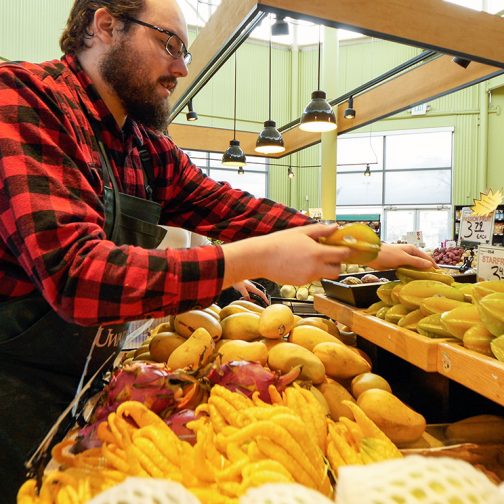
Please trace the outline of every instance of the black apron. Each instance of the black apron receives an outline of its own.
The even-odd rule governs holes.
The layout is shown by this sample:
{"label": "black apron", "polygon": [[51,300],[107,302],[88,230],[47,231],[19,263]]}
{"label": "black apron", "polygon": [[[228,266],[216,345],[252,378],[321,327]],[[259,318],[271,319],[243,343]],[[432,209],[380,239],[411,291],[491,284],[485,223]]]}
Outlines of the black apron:
{"label": "black apron", "polygon": [[[0,304],[0,474],[0,494],[2,503],[14,503],[17,490],[26,477],[24,463],[62,412],[73,399],[80,383],[86,381],[107,361],[112,362],[120,349],[127,332],[127,324],[95,327],[84,327],[62,320],[43,298],[41,294],[37,293]],[[105,230],[107,237],[117,245],[128,244],[152,249],[157,247],[167,232],[158,225],[161,207],[151,199],[153,178],[150,154],[145,150],[140,150],[149,200],[120,193],[104,148],[100,141],[100,154],[105,185],[103,199],[105,210]]]}

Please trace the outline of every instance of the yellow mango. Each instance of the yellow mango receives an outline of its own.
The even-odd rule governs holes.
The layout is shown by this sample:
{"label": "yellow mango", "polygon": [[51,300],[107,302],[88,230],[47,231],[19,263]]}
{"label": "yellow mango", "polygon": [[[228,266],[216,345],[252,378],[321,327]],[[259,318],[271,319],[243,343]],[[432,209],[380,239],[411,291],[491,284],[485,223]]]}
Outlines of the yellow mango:
{"label": "yellow mango", "polygon": [[308,325],[316,327],[325,331],[328,332],[328,324],[326,324],[325,319],[320,317],[305,317],[296,322],[295,323],[294,327],[300,326],[303,325]]}
{"label": "yellow mango", "polygon": [[483,414],[466,418],[448,425],[445,431],[445,435],[451,442],[462,443],[500,443],[504,442],[504,417],[488,414]]}
{"label": "yellow mango", "polygon": [[159,332],[151,340],[149,344],[149,351],[153,359],[157,362],[166,362],[171,354],[175,349],[186,341],[186,338],[174,332]]}
{"label": "yellow mango", "polygon": [[[332,335],[338,337],[340,336],[340,333],[339,328],[336,322],[329,318],[326,318],[322,319],[327,326],[327,332],[328,332]],[[316,317],[314,318],[318,318],[320,317]]]}
{"label": "yellow mango", "polygon": [[250,301],[239,299],[241,300],[236,300],[231,302],[230,305],[236,305],[241,306],[246,308],[250,311],[255,312],[260,314],[265,308],[257,304]]}
{"label": "yellow mango", "polygon": [[316,345],[312,351],[322,362],[325,368],[326,374],[332,378],[339,379],[350,378],[362,373],[370,371],[372,366],[361,356],[356,352],[352,351],[352,349],[341,343],[327,342],[323,342]]}
{"label": "yellow mango", "polygon": [[349,408],[341,402],[345,400],[356,402],[348,390],[336,381],[331,380],[316,387],[321,392],[327,403],[329,410],[330,417],[335,421],[339,420],[340,416],[343,416],[352,419],[354,418],[353,414]]}
{"label": "yellow mango", "polygon": [[261,312],[259,322],[259,332],[263,338],[278,339],[289,333],[294,326],[294,318],[292,310],[287,305],[281,304],[273,304],[268,306]]}
{"label": "yellow mango", "polygon": [[462,340],[466,331],[471,327],[481,322],[478,309],[474,304],[465,303],[461,306],[459,306],[449,311],[443,312],[440,316],[441,325],[453,336]]}
{"label": "yellow mango", "polygon": [[301,366],[300,378],[312,381],[316,385],[322,383],[325,378],[325,370],[324,365],[318,357],[302,346],[288,342],[283,342],[274,346],[269,350],[268,357],[268,365],[271,369],[285,373],[298,366]]}
{"label": "yellow mango", "polygon": [[288,337],[288,341],[304,347],[311,351],[318,344],[324,342],[331,342],[340,344],[344,344],[339,339],[325,331],[317,327],[301,325],[293,328]]}
{"label": "yellow mango", "polygon": [[377,388],[388,391],[388,392],[392,392],[390,385],[386,379],[379,375],[371,372],[366,372],[358,375],[353,378],[350,386],[352,394],[356,399],[360,396],[363,392],[372,388]]}
{"label": "yellow mango", "polygon": [[375,388],[369,389],[360,394],[357,400],[357,404],[395,444],[410,443],[419,439],[425,431],[426,425],[425,418],[420,414],[416,412],[391,393],[385,390]]}
{"label": "yellow mango", "polygon": [[252,362],[259,362],[262,366],[266,365],[268,356],[268,350],[265,344],[258,341],[253,342],[249,342],[241,340],[229,340],[219,348],[219,353],[222,355],[222,364],[232,361],[238,361],[242,360]]}
{"label": "yellow mango", "polygon": [[220,318],[221,321],[230,315],[238,313],[248,313],[252,311],[240,305],[234,305],[230,304],[222,308],[219,314]]}
{"label": "yellow mango", "polygon": [[149,331],[151,337],[152,336],[153,336],[159,332],[172,332],[175,330],[174,327],[174,317],[175,316],[172,315],[168,316],[166,321],[159,324],[155,327]]}
{"label": "yellow mango", "polygon": [[250,312],[246,313],[238,313],[230,315],[221,321],[222,333],[223,338],[227,339],[251,341],[262,338],[259,332],[259,323],[260,317],[259,313]]}
{"label": "yellow mango", "polygon": [[174,328],[177,333],[183,337],[188,338],[193,334],[195,330],[201,327],[205,328],[207,330],[214,340],[218,340],[222,335],[222,330],[221,323],[212,315],[202,310],[191,310],[186,312],[176,315],[174,322]]}
{"label": "yellow mango", "polygon": [[169,368],[173,370],[185,368],[195,369],[204,365],[208,362],[215,349],[215,345],[214,340],[208,331],[205,328],[201,327],[194,331],[192,335],[181,345],[174,350],[169,357],[167,363]]}

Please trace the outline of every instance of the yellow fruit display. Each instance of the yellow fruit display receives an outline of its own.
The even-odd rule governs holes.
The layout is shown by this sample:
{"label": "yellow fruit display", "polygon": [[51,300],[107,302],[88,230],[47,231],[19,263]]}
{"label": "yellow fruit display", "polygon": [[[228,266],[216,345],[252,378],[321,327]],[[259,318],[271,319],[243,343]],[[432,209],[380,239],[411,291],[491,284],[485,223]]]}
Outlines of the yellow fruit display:
{"label": "yellow fruit display", "polygon": [[207,363],[215,348],[215,344],[213,338],[205,328],[201,327],[194,331],[192,335],[181,345],[176,348],[171,354],[168,359],[168,367],[174,370],[176,369],[187,368],[195,369]]}
{"label": "yellow fruit display", "polygon": [[481,319],[481,321],[490,332],[495,336],[504,335],[504,292],[494,292],[496,293],[489,294],[479,300],[478,308]]}
{"label": "yellow fruit display", "polygon": [[322,393],[328,405],[331,418],[336,421],[342,416],[353,419],[353,414],[349,408],[342,401],[347,401],[356,402],[349,391],[338,382],[332,380],[325,383],[323,383],[317,386],[318,390]]}
{"label": "yellow fruit display", "polygon": [[341,227],[332,233],[330,236],[320,239],[321,242],[329,245],[340,246],[344,246],[350,248],[351,252],[350,256],[346,259],[347,263],[366,264],[376,259],[379,253],[381,245],[380,239],[376,233],[367,225],[359,223],[353,223]]}
{"label": "yellow fruit display", "polygon": [[259,326],[260,314],[252,312],[243,313],[238,313],[230,315],[221,321],[222,333],[223,338],[227,339],[251,341],[262,338],[259,332]]}
{"label": "yellow fruit display", "polygon": [[173,351],[187,340],[187,339],[174,332],[159,332],[151,340],[149,344],[149,351],[153,359],[158,362],[166,362]]}
{"label": "yellow fruit display", "polygon": [[492,280],[486,281],[479,282],[473,285],[472,293],[475,303],[479,303],[480,300],[487,295],[497,292],[504,293],[504,280]]}
{"label": "yellow fruit display", "polygon": [[449,338],[453,337],[449,331],[441,324],[441,313],[436,313],[423,318],[417,323],[417,332],[421,335],[431,338]]}
{"label": "yellow fruit display", "polygon": [[450,285],[455,281],[451,275],[445,273],[440,269],[432,267],[432,268],[422,270],[411,267],[400,267],[396,269],[396,277],[404,283],[407,283],[414,280],[430,280],[439,281],[448,285]]}
{"label": "yellow fruit display", "polygon": [[369,389],[376,388],[392,392],[390,385],[387,380],[379,375],[370,372],[366,372],[358,375],[353,378],[351,382],[351,390],[352,394],[356,399],[365,391]]}
{"label": "yellow fruit display", "polygon": [[419,310],[426,316],[451,310],[459,306],[465,306],[468,304],[463,301],[448,298],[439,296],[434,296],[423,299],[420,305]]}
{"label": "yellow fruit display", "polygon": [[259,362],[262,366],[266,365],[268,354],[268,348],[261,342],[257,341],[253,342],[249,342],[241,340],[230,340],[223,343],[218,350],[222,357],[222,364],[232,361],[236,361],[243,360],[253,362]]}
{"label": "yellow fruit display", "polygon": [[221,309],[220,313],[219,311],[220,320],[222,320],[231,315],[238,313],[248,313],[252,311],[240,305],[235,305],[229,304]]}
{"label": "yellow fruit display", "polygon": [[259,332],[263,338],[278,339],[288,334],[294,326],[295,321],[292,310],[286,305],[282,304],[272,304],[267,307],[260,313],[259,326]]}
{"label": "yellow fruit display", "polygon": [[416,412],[391,393],[385,390],[375,388],[364,391],[357,400],[357,404],[376,425],[396,444],[410,443],[419,439],[425,431],[426,425],[425,418],[420,414]]}
{"label": "yellow fruit display", "polygon": [[327,332],[328,332],[328,325],[323,318],[319,317],[305,317],[295,322],[295,327],[303,325],[303,326],[307,325],[317,327]]}
{"label": "yellow fruit display", "polygon": [[385,306],[391,306],[395,304],[392,298],[392,290],[397,286],[402,283],[398,280],[396,281],[388,282],[381,285],[377,289],[376,293],[379,299],[383,302]]}
{"label": "yellow fruit display", "polygon": [[466,418],[448,425],[445,431],[446,438],[453,442],[462,443],[472,442],[473,443],[500,443],[504,442],[504,417],[487,414],[483,414]]}
{"label": "yellow fruit display", "polygon": [[321,360],[325,368],[326,374],[332,378],[339,379],[350,378],[362,373],[370,371],[372,366],[361,356],[356,352],[352,351],[352,349],[341,343],[327,342],[323,342],[316,345],[313,349],[313,354]]}
{"label": "yellow fruit display", "polygon": [[398,324],[401,319],[411,311],[410,309],[405,306],[401,304],[396,304],[386,311],[385,318],[386,321],[394,324]]}
{"label": "yellow fruit display", "polygon": [[265,308],[254,303],[250,301],[239,299],[241,300],[236,300],[231,302],[230,305],[234,306],[238,305],[248,309],[250,311],[255,312],[260,314]]}
{"label": "yellow fruit display", "polygon": [[493,355],[491,348],[491,343],[495,336],[490,333],[482,323],[479,323],[469,328],[463,335],[463,344],[465,348],[493,357]]}
{"label": "yellow fruit display", "polygon": [[481,322],[479,312],[477,306],[467,303],[463,305],[455,308],[440,315],[440,321],[444,328],[453,336],[462,340],[467,330],[471,327]]}
{"label": "yellow fruit display", "polygon": [[405,329],[416,331],[418,322],[426,316],[419,309],[411,311],[405,315],[398,321],[397,325]]}
{"label": "yellow fruit display", "polygon": [[175,332],[184,337],[188,338],[193,334],[195,330],[202,327],[207,330],[214,340],[218,340],[222,335],[222,328],[220,322],[212,315],[202,310],[191,310],[177,315],[174,320],[174,326]]}
{"label": "yellow fruit display", "polygon": [[341,344],[343,344],[338,338],[330,334],[326,331],[314,326],[304,325],[299,325],[292,329],[288,337],[288,341],[304,347],[311,351],[318,344],[324,342],[331,342]]}
{"label": "yellow fruit display", "polygon": [[413,310],[418,309],[426,297],[439,296],[457,300],[460,301],[464,301],[464,294],[458,290],[444,283],[431,280],[413,280],[404,285],[399,294],[400,303]]}
{"label": "yellow fruit display", "polygon": [[302,367],[301,368],[300,378],[312,381],[315,385],[323,382],[325,378],[325,370],[324,365],[320,359],[307,349],[299,345],[287,342],[283,342],[276,345],[269,350],[268,359],[268,365],[271,369],[285,373],[298,366]]}

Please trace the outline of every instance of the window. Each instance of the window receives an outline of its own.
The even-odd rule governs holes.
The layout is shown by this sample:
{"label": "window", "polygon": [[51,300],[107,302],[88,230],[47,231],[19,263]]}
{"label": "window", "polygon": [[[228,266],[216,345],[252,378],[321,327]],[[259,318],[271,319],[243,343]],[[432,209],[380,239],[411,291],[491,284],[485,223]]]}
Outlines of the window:
{"label": "window", "polygon": [[[367,208],[380,206],[384,219],[382,236],[388,241],[398,241],[408,231],[422,230],[427,246],[437,246],[442,240],[452,237],[450,207],[444,207],[451,204],[452,182],[452,174],[453,128],[436,128],[430,129],[351,135],[342,135],[338,140],[337,160],[338,165],[337,192],[338,214],[342,205],[347,213],[351,213],[352,207],[357,215]],[[371,172],[371,176],[363,176],[368,164]]]}
{"label": "window", "polygon": [[185,150],[186,154],[191,158],[192,162],[202,170],[206,175],[219,182],[228,182],[232,187],[246,191],[257,197],[267,197],[268,191],[268,174],[269,166],[268,159],[250,156],[247,156],[247,164],[244,168],[244,174],[238,174],[238,169],[234,167],[226,167],[221,164],[222,153],[214,153],[206,152]]}

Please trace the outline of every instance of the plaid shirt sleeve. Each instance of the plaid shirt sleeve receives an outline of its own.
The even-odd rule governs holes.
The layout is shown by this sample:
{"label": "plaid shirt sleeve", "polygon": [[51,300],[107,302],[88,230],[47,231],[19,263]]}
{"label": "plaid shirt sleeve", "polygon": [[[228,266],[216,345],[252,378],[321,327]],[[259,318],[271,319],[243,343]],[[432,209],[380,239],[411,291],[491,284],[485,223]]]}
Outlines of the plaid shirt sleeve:
{"label": "plaid shirt sleeve", "polygon": [[[222,249],[217,246],[180,250],[149,250],[132,246],[118,246],[107,240],[104,231],[104,210],[100,197],[103,191],[103,184],[87,141],[76,124],[75,99],[71,94],[60,96],[51,85],[33,71],[13,65],[5,65],[0,70],[0,301],[6,301],[38,290],[60,316],[74,323],[89,326],[181,312],[198,305],[207,305],[214,301],[221,290],[224,267]],[[166,184],[156,189],[156,198],[163,204],[163,219],[168,223],[182,226],[227,241],[309,222],[294,211],[266,200],[259,200],[204,177],[185,155],[165,140],[154,146],[158,173],[162,173]]]}

